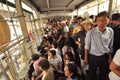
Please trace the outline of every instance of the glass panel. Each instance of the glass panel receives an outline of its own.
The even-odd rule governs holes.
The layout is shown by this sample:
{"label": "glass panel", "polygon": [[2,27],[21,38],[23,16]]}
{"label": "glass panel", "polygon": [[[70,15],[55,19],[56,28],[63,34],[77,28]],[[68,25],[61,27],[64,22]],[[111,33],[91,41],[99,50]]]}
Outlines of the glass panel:
{"label": "glass panel", "polygon": [[24,3],[22,1],[22,8],[28,11],[32,12],[32,9]]}
{"label": "glass panel", "polygon": [[118,0],[117,1],[117,10],[120,10],[120,1]]}
{"label": "glass panel", "polygon": [[[21,40],[23,33],[22,35],[22,31],[18,21],[14,21],[13,24],[10,22],[8,22],[9,27],[11,32],[11,40],[13,40],[17,38],[17,35]],[[15,32],[13,26],[14,25],[16,32],[15,34]],[[17,34],[16,35],[16,33],[17,33]]]}
{"label": "glass panel", "polygon": [[72,12],[73,16],[77,15],[77,10],[76,10]]}
{"label": "glass panel", "polygon": [[3,74],[1,77],[0,75],[0,80],[7,80]]}
{"label": "glass panel", "polygon": [[[97,15],[98,11],[98,5],[88,8],[88,11],[89,15]],[[94,11],[93,12],[93,10],[94,10]]]}
{"label": "glass panel", "polygon": [[99,5],[99,12],[104,11],[108,11],[109,3],[109,1],[102,3]]}

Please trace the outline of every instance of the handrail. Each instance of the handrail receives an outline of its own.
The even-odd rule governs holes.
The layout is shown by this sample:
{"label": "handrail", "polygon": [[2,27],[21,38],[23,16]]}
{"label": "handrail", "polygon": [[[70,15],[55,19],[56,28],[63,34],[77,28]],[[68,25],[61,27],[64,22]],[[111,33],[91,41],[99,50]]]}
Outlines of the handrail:
{"label": "handrail", "polygon": [[[0,53],[2,53],[6,51],[17,44],[24,40],[25,38],[23,38],[22,39],[14,43],[14,44],[11,45],[8,45],[8,44],[10,44],[11,42],[13,42],[13,41],[10,41],[10,42],[6,43],[1,46],[0,46],[0,48],[5,46],[8,45],[8,47],[4,51],[0,52]],[[17,39],[16,40],[17,40]],[[15,40],[14,41],[15,41]]]}

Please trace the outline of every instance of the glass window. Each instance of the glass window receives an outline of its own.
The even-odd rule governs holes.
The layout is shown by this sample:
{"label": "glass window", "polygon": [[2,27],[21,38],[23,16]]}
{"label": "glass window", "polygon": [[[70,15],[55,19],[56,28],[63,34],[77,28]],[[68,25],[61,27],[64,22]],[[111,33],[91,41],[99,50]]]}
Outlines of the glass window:
{"label": "glass window", "polygon": [[119,12],[120,10],[120,5],[119,0],[113,0],[112,7],[112,13]]}
{"label": "glass window", "polygon": [[[93,6],[89,8],[88,7],[88,11],[89,15],[97,15],[98,11],[98,5],[94,5],[96,6]],[[94,11],[93,12],[93,10],[94,10]]]}
{"label": "glass window", "polygon": [[78,15],[82,15],[80,16],[84,17],[84,13],[85,13],[89,12],[87,10],[87,6],[88,5],[84,6],[78,9]]}
{"label": "glass window", "polygon": [[116,4],[117,2],[117,10],[120,10],[120,4],[119,0],[117,0]]}
{"label": "glass window", "polygon": [[76,15],[77,15],[77,10],[76,10],[72,12],[73,16]]}
{"label": "glass window", "polygon": [[99,12],[104,11],[108,11],[109,3],[109,1],[102,3],[99,5]]}

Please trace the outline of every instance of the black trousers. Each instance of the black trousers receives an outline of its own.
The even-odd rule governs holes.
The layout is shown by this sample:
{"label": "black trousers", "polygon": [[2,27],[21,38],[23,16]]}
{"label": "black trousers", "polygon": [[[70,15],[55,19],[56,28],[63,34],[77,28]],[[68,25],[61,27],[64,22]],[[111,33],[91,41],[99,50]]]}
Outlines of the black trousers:
{"label": "black trousers", "polygon": [[96,56],[89,54],[88,57],[89,70],[90,80],[109,80],[108,76],[109,70],[110,72],[109,68],[109,64],[108,59],[109,61],[109,56],[107,54],[100,56]]}

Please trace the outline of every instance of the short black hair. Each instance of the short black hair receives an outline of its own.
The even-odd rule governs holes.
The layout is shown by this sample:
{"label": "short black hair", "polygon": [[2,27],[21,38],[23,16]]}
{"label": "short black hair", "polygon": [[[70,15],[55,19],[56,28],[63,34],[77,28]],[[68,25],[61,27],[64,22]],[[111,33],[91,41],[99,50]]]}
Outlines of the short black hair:
{"label": "short black hair", "polygon": [[114,13],[112,16],[112,20],[120,20],[120,13]]}
{"label": "short black hair", "polygon": [[58,43],[54,41],[52,44],[53,44],[56,49],[58,47]]}
{"label": "short black hair", "polygon": [[43,55],[48,52],[43,48],[41,48],[40,53]]}
{"label": "short black hair", "polygon": [[106,16],[108,19],[110,17],[108,12],[106,11],[101,11],[103,12],[98,13],[96,19],[99,17],[104,16]]}
{"label": "short black hair", "polygon": [[82,20],[84,19],[80,16],[76,19],[80,19]]}
{"label": "short black hair", "polygon": [[42,69],[43,70],[48,70],[50,67],[49,61],[47,59],[43,59],[41,60],[40,60],[38,64]]}
{"label": "short black hair", "polygon": [[74,18],[77,18],[79,16],[75,15]]}
{"label": "short black hair", "polygon": [[94,15],[90,15],[89,18],[92,18],[90,19],[94,18]]}
{"label": "short black hair", "polygon": [[38,54],[33,54],[32,56],[32,60],[36,61],[37,60],[39,59],[40,55]]}
{"label": "short black hair", "polygon": [[67,55],[69,57],[70,61],[74,61],[73,53],[70,51],[68,51],[64,54]]}
{"label": "short black hair", "polygon": [[54,50],[50,50],[50,52],[54,57],[56,55],[56,51]]}
{"label": "short black hair", "polygon": [[78,70],[77,65],[73,62],[71,62],[67,64],[68,68],[70,73],[74,73],[73,74],[71,77],[72,78],[74,78],[78,76]]}

